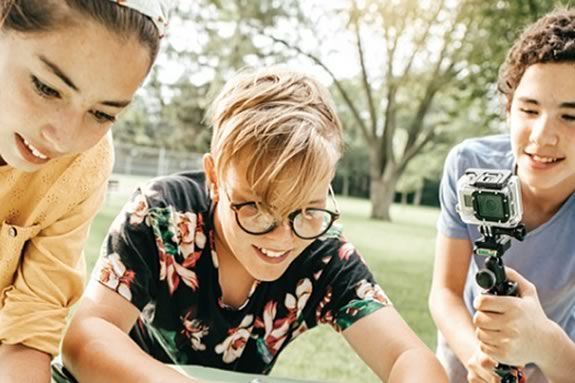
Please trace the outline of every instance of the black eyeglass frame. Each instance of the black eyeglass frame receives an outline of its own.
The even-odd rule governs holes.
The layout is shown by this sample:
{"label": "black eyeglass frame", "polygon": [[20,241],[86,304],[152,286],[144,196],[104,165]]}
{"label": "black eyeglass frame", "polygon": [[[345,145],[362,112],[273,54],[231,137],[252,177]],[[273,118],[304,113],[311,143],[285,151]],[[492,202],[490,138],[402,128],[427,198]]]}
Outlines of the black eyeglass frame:
{"label": "black eyeglass frame", "polygon": [[[340,217],[340,213],[331,184],[329,187],[329,194],[334,203],[336,211],[335,212],[327,209],[313,207],[302,209],[298,209],[288,214],[287,218],[289,222],[291,231],[300,239],[308,240],[317,239],[326,233],[332,226],[335,221]],[[306,237],[299,234],[294,227],[294,220],[296,216],[304,211],[319,211],[327,213],[330,215],[330,222],[322,232],[317,235],[310,237]],[[238,211],[245,206],[255,206],[257,209],[257,202],[253,201],[238,203],[233,203],[226,189],[225,191],[226,196],[230,202],[230,209],[234,211],[237,224],[244,232],[253,235],[263,235],[271,232],[278,226],[278,222],[274,221],[270,227],[261,232],[254,232],[247,229],[241,224],[238,214]]]}

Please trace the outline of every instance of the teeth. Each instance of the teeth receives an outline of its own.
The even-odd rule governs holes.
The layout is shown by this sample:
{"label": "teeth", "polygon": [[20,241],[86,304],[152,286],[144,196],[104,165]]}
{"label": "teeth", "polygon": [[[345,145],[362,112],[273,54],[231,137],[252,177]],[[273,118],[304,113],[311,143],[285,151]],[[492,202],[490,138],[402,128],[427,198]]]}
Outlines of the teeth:
{"label": "teeth", "polygon": [[48,157],[42,153],[30,143],[25,139],[23,139],[24,142],[27,147],[29,148],[33,155],[41,159],[47,159]]}
{"label": "teeth", "polygon": [[286,253],[287,252],[280,252],[272,251],[267,249],[261,248],[259,248],[260,251],[267,256],[272,258],[276,258],[280,257]]}
{"label": "teeth", "polygon": [[557,159],[555,158],[548,157],[544,157],[533,154],[532,157],[534,160],[539,162],[546,163],[552,163],[557,161]]}

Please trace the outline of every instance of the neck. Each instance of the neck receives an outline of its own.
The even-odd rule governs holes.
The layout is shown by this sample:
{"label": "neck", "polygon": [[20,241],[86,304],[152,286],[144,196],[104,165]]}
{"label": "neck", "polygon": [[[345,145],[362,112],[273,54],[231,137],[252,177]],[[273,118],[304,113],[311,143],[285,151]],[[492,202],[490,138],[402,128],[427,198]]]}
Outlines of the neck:
{"label": "neck", "polygon": [[246,300],[255,281],[253,277],[236,258],[232,250],[222,234],[223,233],[222,226],[217,214],[217,206],[214,212],[214,235],[215,249],[218,261],[218,275],[220,287],[222,291],[222,300],[227,306],[237,307],[241,306]]}
{"label": "neck", "polygon": [[561,187],[552,189],[544,189],[544,190],[529,188],[528,186],[522,185],[522,198],[524,214],[524,222],[530,231],[551,219],[556,212],[560,209],[562,205],[574,191],[572,187]]}

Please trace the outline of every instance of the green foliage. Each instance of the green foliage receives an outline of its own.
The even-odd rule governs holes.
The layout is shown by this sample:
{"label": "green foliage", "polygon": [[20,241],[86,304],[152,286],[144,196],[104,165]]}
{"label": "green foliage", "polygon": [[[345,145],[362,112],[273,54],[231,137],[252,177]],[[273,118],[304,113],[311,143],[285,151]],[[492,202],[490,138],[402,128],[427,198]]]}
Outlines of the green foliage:
{"label": "green foliage", "polygon": [[[278,63],[301,67],[302,63],[329,83],[345,128],[348,151],[340,165],[340,175],[361,174],[361,179],[381,180],[389,185],[381,190],[392,194],[399,179],[399,189],[408,190],[420,185],[424,176],[440,174],[441,160],[452,145],[467,137],[488,134],[502,127],[501,105],[495,87],[498,70],[510,45],[524,26],[555,7],[569,4],[570,0],[463,0],[453,1],[389,0],[341,1],[333,4],[322,0],[302,1],[199,0],[194,2],[180,1],[171,21],[173,37],[165,39],[163,54],[144,90],[115,128],[117,140],[138,145],[157,146],[178,150],[207,151],[211,134],[203,119],[212,97],[230,75],[241,68]],[[164,79],[166,72],[180,73],[170,83]]]}

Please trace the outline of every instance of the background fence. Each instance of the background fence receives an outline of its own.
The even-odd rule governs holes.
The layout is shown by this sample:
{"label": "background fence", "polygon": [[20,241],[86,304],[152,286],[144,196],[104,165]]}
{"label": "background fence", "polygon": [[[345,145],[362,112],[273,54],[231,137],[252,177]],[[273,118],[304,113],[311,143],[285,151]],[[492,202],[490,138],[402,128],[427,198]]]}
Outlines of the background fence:
{"label": "background fence", "polygon": [[187,170],[200,170],[202,167],[202,158],[203,154],[192,152],[180,152],[169,150],[162,148],[154,148],[130,145],[115,142],[115,158],[114,173],[135,176],[153,177],[170,174]]}
{"label": "background fence", "polygon": [[[181,152],[159,148],[145,147],[115,142],[115,157],[114,174],[130,177],[122,177],[122,185],[118,185],[119,176],[113,177],[110,183],[111,192],[127,186],[132,188],[133,184],[124,180],[129,179],[140,180],[184,171],[201,170],[203,153],[193,152]],[[355,172],[351,173],[339,168],[332,183],[335,193],[347,196],[352,196],[369,199],[369,178],[367,174]],[[396,193],[395,201],[409,204],[433,206],[438,206],[438,198],[437,193],[438,181],[425,179],[421,189],[413,192],[405,193]]]}

